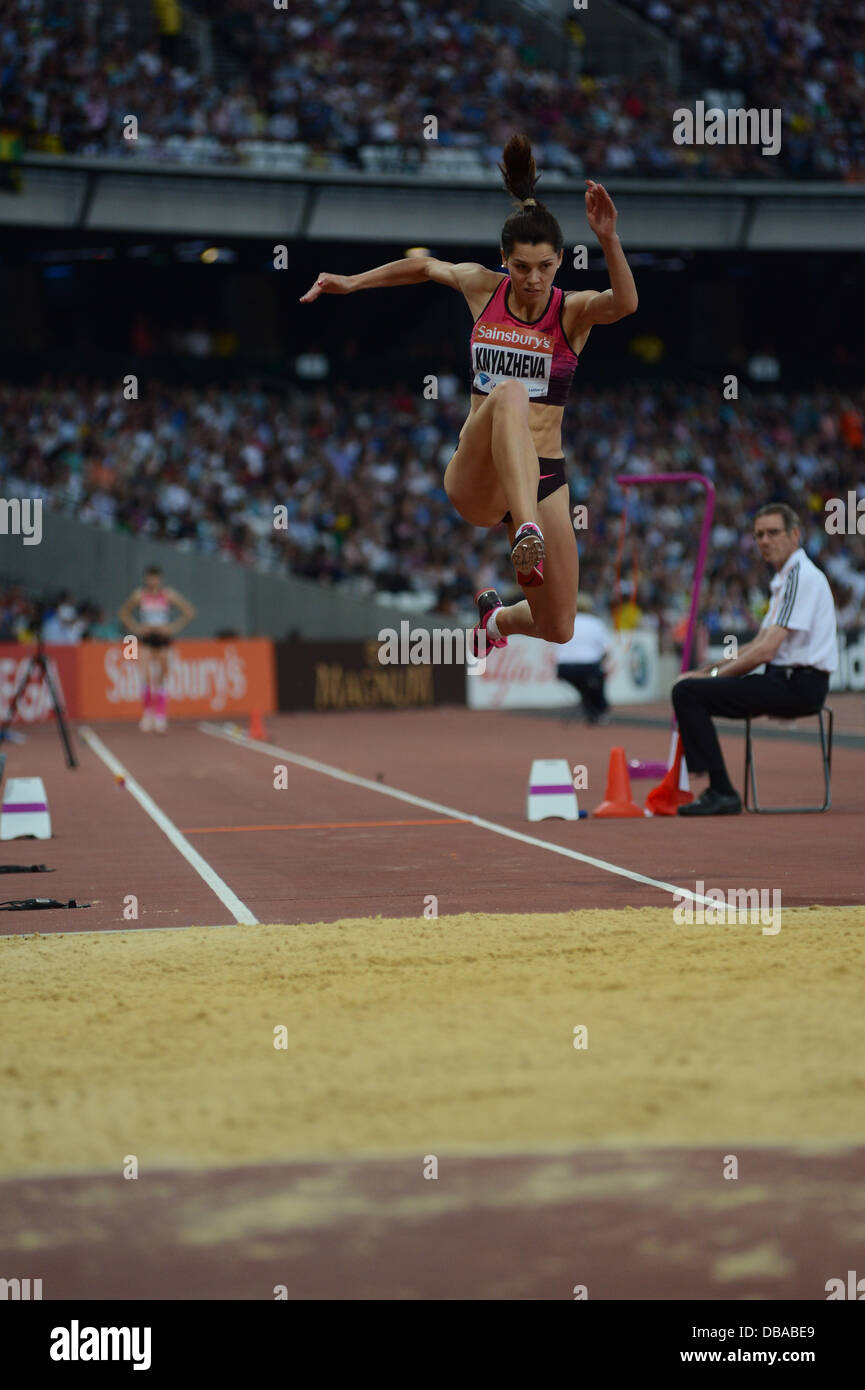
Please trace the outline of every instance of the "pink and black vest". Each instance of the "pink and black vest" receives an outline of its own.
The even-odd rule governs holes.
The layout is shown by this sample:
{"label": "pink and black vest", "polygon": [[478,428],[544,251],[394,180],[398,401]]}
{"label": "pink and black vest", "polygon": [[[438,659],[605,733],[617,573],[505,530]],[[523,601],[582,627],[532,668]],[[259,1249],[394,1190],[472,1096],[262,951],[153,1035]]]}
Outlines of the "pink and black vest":
{"label": "pink and black vest", "polygon": [[525,384],[531,402],[561,406],[565,404],[578,359],[566,338],[562,321],[565,292],[554,286],[543,314],[535,321],[527,323],[515,317],[507,308],[510,277],[505,275],[473,326],[470,341],[472,375],[471,388],[472,395],[488,395],[500,382],[516,379]]}

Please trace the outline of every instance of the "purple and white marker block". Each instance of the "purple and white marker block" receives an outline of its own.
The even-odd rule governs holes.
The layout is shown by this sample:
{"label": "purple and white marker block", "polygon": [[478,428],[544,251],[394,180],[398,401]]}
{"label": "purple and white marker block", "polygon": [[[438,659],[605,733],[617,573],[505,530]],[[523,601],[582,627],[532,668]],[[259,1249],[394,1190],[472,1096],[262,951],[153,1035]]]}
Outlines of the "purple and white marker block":
{"label": "purple and white marker block", "polygon": [[533,760],[531,767],[527,799],[527,819],[531,822],[554,818],[569,820],[579,820],[578,804],[571,771],[566,759],[552,760]]}
{"label": "purple and white marker block", "polygon": [[2,809],[0,813],[0,842],[23,838],[50,839],[52,834],[46,794],[42,778],[8,778],[3,790]]}

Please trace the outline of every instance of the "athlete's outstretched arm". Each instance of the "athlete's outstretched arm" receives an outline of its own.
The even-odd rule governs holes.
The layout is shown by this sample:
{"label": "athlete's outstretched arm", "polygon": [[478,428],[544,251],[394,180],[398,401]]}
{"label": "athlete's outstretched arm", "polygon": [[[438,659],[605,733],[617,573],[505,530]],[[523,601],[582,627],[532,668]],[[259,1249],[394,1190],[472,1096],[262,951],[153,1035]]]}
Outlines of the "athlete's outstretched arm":
{"label": "athlete's outstretched arm", "polygon": [[465,292],[466,288],[472,289],[479,276],[497,282],[500,277],[477,263],[450,263],[426,256],[412,256],[351,276],[320,273],[310,290],[300,298],[300,302],[312,302],[324,293],[347,294],[360,290],[416,284],[430,279]]}
{"label": "athlete's outstretched arm", "polygon": [[610,195],[601,185],[587,179],[586,205],[587,219],[603,250],[609,273],[611,288],[603,292],[588,291],[568,297],[579,312],[580,322],[587,330],[592,324],[611,324],[635,312],[638,306],[638,298],[634,279],[616,231],[617,211]]}

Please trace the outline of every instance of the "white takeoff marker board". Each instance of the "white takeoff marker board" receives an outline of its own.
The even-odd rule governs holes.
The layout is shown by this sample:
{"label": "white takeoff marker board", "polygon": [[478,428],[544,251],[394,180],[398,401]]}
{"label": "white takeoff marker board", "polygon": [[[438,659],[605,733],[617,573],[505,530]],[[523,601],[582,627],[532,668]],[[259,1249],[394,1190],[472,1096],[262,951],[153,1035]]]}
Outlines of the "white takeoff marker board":
{"label": "white takeoff marker board", "polygon": [[4,841],[22,838],[50,839],[52,834],[46,794],[42,778],[8,778],[3,791],[0,818],[0,840]]}
{"label": "white takeoff marker board", "polygon": [[577,797],[568,761],[561,759],[532,761],[527,798],[527,820],[533,822],[554,818],[569,820],[579,820]]}

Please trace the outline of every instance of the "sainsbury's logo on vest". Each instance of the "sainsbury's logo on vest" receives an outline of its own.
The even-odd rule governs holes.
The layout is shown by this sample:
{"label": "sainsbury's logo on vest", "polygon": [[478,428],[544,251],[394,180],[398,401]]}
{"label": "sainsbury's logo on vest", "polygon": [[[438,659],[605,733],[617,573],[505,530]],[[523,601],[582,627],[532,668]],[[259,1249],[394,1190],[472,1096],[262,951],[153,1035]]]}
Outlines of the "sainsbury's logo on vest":
{"label": "sainsbury's logo on vest", "polygon": [[482,322],[476,325],[475,340],[503,343],[513,343],[534,348],[539,351],[551,352],[553,348],[553,340],[545,335],[516,328],[507,328],[500,325]]}

